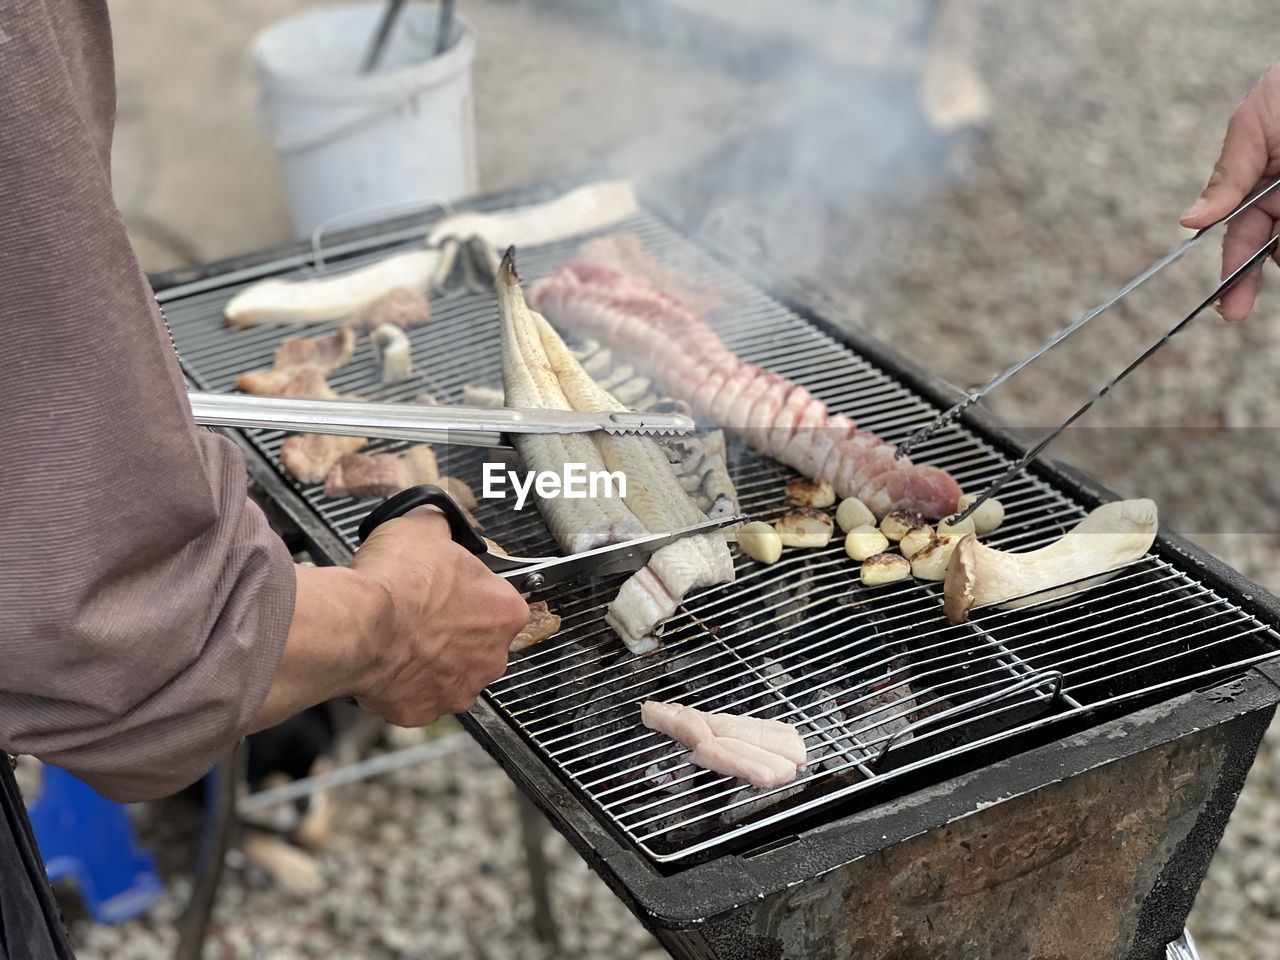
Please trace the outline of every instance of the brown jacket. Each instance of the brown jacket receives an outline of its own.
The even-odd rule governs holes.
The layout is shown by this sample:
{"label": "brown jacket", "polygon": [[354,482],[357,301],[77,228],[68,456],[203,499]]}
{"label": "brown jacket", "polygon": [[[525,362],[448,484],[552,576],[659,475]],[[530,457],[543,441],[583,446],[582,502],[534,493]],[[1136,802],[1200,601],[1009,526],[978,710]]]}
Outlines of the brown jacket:
{"label": "brown jacket", "polygon": [[0,749],[32,754],[80,775],[110,797],[135,799],[167,794],[199,777],[246,730],[270,685],[292,617],[294,578],[290,556],[246,495],[244,465],[235,444],[194,427],[175,358],[154,299],[132,251],[111,191],[110,152],[115,109],[112,47],[105,0],[0,0]]}

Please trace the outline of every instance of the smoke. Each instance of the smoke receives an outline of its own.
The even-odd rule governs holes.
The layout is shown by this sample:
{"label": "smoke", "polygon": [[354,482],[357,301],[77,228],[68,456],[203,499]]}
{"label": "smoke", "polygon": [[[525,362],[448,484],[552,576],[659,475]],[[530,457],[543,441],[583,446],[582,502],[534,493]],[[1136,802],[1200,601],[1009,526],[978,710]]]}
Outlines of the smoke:
{"label": "smoke", "polygon": [[[930,52],[948,48],[947,10],[953,2],[871,2],[855,4],[809,0],[783,4],[761,0],[671,0],[653,4],[569,3],[570,10],[590,29],[660,53],[677,69],[701,70],[725,79],[727,90],[709,95],[692,83],[669,117],[604,159],[608,174],[634,178],[648,202],[708,248],[786,278],[811,273],[832,256],[854,261],[873,249],[876,217],[897,216],[928,199],[944,180],[949,139],[931,119],[923,88]],[[631,94],[649,104],[650,91],[619,89],[613,110],[632,113]],[[635,116],[646,116],[643,106],[635,104]]]}

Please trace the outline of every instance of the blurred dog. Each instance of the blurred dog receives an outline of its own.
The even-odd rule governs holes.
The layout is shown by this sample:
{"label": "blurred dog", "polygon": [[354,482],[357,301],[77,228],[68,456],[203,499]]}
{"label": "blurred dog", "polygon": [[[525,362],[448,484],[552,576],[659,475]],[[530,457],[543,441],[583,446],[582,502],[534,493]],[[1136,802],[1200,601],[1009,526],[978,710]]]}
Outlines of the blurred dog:
{"label": "blurred dog", "polygon": [[[323,704],[311,708],[275,726],[248,737],[248,764],[241,795],[282,787],[297,780],[329,773],[341,763],[355,762],[381,731],[381,721],[357,714],[346,704]],[[323,886],[323,870],[316,855],[328,845],[336,829],[341,795],[331,790],[320,790],[299,799],[241,816],[241,849],[246,859],[264,870],[283,889],[298,896],[318,892]]]}

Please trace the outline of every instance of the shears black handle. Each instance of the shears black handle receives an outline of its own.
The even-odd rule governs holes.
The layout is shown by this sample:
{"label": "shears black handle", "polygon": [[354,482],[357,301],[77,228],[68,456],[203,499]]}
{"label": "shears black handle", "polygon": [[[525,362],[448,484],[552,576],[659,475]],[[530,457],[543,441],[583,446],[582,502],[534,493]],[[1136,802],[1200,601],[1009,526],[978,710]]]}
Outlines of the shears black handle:
{"label": "shears black handle", "polygon": [[406,489],[381,503],[370,512],[361,523],[357,532],[359,540],[363,542],[380,524],[403,516],[419,506],[434,506],[441,510],[448,523],[452,540],[472,553],[478,555],[487,554],[488,545],[469,520],[461,508],[446,491],[436,485],[424,484]]}

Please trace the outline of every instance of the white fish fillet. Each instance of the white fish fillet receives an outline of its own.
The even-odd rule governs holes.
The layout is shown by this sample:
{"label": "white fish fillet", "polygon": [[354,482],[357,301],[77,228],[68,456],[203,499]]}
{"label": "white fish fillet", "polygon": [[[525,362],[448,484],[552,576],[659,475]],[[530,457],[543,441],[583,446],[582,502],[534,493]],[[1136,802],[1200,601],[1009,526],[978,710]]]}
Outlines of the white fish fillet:
{"label": "white fish fillet", "polygon": [[[664,591],[646,577],[620,591],[606,619],[631,647],[641,641],[634,629],[647,621],[646,633],[673,614],[683,597],[695,588],[734,581],[733,560],[722,532],[684,538],[653,553],[646,568],[656,575]],[[601,434],[595,438],[608,470],[622,472],[628,479],[625,503],[650,532],[663,532],[706,520],[681,486],[668,459],[657,443],[644,437]],[[544,349],[572,409],[584,412],[627,410],[592,380],[544,318],[532,312]]]}
{"label": "white fish fillet", "polygon": [[597,182],[574,189],[550,201],[492,213],[464,213],[446,218],[434,225],[426,242],[433,247],[449,236],[464,238],[479,235],[493,248],[544,244],[587,233],[609,226],[635,213],[638,208],[633,188],[627,180]]}
{"label": "white fish fillet", "polygon": [[[572,553],[605,543],[677,528],[705,519],[681,487],[667,458],[652,439],[597,435],[519,436],[515,441],[527,469],[562,472],[566,463],[583,463],[587,471],[623,472],[627,479],[626,498],[541,499],[540,509],[558,543]],[[529,312],[508,254],[502,264],[497,283],[502,324],[505,400],[512,406],[593,411],[626,409],[590,378],[545,319]],[[673,614],[685,594],[698,587],[733,580],[733,560],[721,533],[688,538],[655,552],[647,565],[624,583],[605,617],[633,653],[644,654],[657,648],[656,629]]]}
{"label": "white fish fillet", "polygon": [[[519,282],[508,256],[496,282],[502,325],[504,392],[506,402],[512,406],[534,409],[571,409],[548,360],[539,335],[519,287]],[[648,531],[619,498],[585,498],[577,501],[557,497],[540,500],[540,510],[558,544],[572,553],[643,535]],[[527,470],[563,474],[566,463],[583,463],[587,472],[605,470],[604,461],[593,440],[585,435],[519,435],[514,441]]]}
{"label": "white fish fillet", "polygon": [[744,779],[757,787],[767,789],[791,783],[796,777],[798,772],[796,766],[784,757],[744,741],[725,737],[715,737],[698,744],[692,751],[692,759],[695,764],[715,772]]}
{"label": "white fish fillet", "polygon": [[804,740],[794,726],[779,721],[744,715],[705,712],[673,702],[645,701],[641,706],[641,719],[645,726],[669,736],[692,750],[692,759],[695,764],[722,774],[738,777],[762,788],[775,787],[792,782],[808,761]]}
{"label": "white fish fillet", "polygon": [[397,254],[371,264],[341,273],[316,278],[295,280],[267,279],[251,285],[232,298],[223,310],[226,323],[231,326],[248,326],[271,323],[318,323],[346,319],[393,289],[406,286],[427,293],[440,254],[434,250],[422,250]]}

